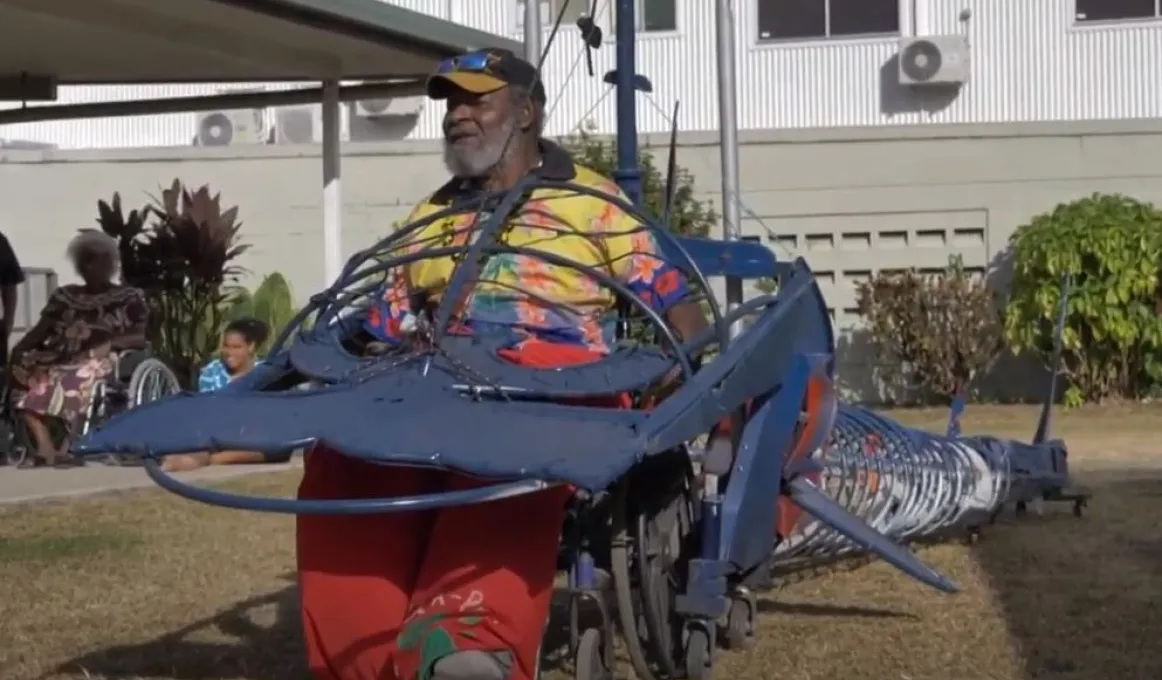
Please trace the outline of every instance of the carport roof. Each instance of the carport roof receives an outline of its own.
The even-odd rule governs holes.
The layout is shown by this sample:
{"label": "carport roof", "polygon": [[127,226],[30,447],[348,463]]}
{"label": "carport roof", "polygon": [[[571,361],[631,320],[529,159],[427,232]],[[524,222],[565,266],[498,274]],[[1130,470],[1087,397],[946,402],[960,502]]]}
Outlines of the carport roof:
{"label": "carport roof", "polygon": [[0,0],[0,77],[53,76],[59,84],[306,81],[333,79],[369,80],[416,77],[428,73],[440,58],[468,50],[495,46],[520,51],[518,42],[375,0]]}

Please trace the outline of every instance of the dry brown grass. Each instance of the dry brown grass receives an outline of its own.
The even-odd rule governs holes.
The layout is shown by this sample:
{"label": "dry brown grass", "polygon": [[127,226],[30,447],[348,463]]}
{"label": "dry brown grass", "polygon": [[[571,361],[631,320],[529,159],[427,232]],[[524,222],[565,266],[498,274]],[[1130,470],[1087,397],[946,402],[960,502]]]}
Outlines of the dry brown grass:
{"label": "dry brown grass", "polygon": [[[1162,676],[1162,511],[1162,474],[1142,465],[1134,472],[1114,471],[1132,457],[1148,462],[1162,452],[1157,440],[1162,413],[1157,407],[1123,407],[1063,414],[1058,430],[1073,442],[1078,465],[1096,467],[1080,476],[1099,494],[1088,518],[1076,521],[1064,508],[997,527],[976,546],[949,545],[923,550],[921,556],[960,582],[964,592],[951,598],[923,589],[880,564],[789,585],[763,598],[758,647],[752,653],[721,655],[717,677],[836,679],[1083,680],[1155,680]],[[0,679],[13,680],[84,678],[215,680],[304,680],[292,578],[292,520],[280,517],[243,514],[195,505],[152,490],[0,510]],[[1028,436],[1033,422],[1032,408],[977,408],[970,409],[964,429]],[[298,474],[290,472],[232,481],[224,486],[250,493],[289,493]],[[943,427],[943,412],[913,412],[900,415],[907,422]],[[563,668],[548,673],[555,680],[567,677]]]}

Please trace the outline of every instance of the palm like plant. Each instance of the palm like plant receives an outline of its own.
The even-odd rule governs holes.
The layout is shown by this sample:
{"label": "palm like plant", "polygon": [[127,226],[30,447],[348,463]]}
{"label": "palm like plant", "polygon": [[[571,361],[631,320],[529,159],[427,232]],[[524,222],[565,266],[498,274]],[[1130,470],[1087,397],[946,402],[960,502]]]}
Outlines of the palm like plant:
{"label": "palm like plant", "polygon": [[122,259],[122,281],[144,290],[151,312],[146,334],[155,352],[172,367],[186,386],[194,382],[198,369],[217,349],[219,333],[224,322],[223,310],[230,286],[244,271],[233,263],[249,246],[240,243],[237,207],[222,210],[220,194],[213,194],[204,186],[191,192],[176,179],[150,206],[124,214],[118,194],[110,203],[98,202],[98,223],[102,230],[119,241]]}

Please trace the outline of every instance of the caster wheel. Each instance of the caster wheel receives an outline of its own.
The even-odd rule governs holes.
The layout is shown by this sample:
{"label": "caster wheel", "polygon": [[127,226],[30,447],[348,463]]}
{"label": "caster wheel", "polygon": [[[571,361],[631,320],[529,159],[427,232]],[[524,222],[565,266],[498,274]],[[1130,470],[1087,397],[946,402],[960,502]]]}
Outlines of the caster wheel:
{"label": "caster wheel", "polygon": [[709,680],[712,668],[711,663],[711,642],[706,630],[699,628],[693,628],[688,631],[688,637],[685,649],[685,667],[687,680]]}
{"label": "caster wheel", "polygon": [[1024,502],[1017,502],[1015,506],[1015,515],[1018,517],[1024,517],[1027,513],[1027,504]]}
{"label": "caster wheel", "polygon": [[981,538],[981,531],[979,527],[974,527],[969,529],[965,539],[967,545],[972,546],[978,544]]}
{"label": "caster wheel", "polygon": [[725,640],[727,649],[734,650],[746,650],[752,648],[755,642],[754,633],[754,615],[750,604],[742,600],[735,600],[731,605],[728,613]]}
{"label": "caster wheel", "polygon": [[4,449],[4,463],[13,467],[18,467],[25,463],[29,456],[30,449],[27,444],[28,438],[19,426],[6,424],[0,424],[0,444]]}
{"label": "caster wheel", "polygon": [[576,680],[612,680],[612,673],[606,661],[602,634],[598,628],[588,628],[582,634],[579,640],[575,660],[575,671],[574,675]]}
{"label": "caster wheel", "polygon": [[5,454],[5,463],[12,467],[19,467],[23,465],[27,459],[28,456],[27,451],[24,447],[15,446]]}
{"label": "caster wheel", "polygon": [[1082,518],[1085,510],[1087,506],[1087,499],[1079,499],[1074,502],[1073,506],[1072,511],[1073,516],[1077,518]]}

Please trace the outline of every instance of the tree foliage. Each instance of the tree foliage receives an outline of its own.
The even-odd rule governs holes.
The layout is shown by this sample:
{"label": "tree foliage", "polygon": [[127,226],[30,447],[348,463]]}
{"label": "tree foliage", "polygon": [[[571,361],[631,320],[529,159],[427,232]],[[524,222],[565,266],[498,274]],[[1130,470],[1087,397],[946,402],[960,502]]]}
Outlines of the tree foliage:
{"label": "tree foliage", "polygon": [[1073,282],[1066,313],[1063,337],[1063,367],[1071,384],[1066,396],[1067,403],[1103,400],[1112,397],[1139,398],[1162,381],[1162,212],[1156,206],[1122,195],[1096,194],[1061,205],[1017,229],[1010,241],[1013,277],[1006,309],[1005,329],[1008,342],[1015,351],[1031,351],[1047,362],[1051,356],[1062,282],[1067,275]]}
{"label": "tree foliage", "polygon": [[[678,167],[676,171],[674,197],[671,209],[669,224],[665,225],[672,233],[688,236],[707,236],[719,223],[719,217],[711,201],[698,200],[694,175],[684,168]],[[572,154],[577,162],[606,176],[613,177],[618,167],[617,145],[611,140],[594,134],[592,125],[588,125],[577,134],[560,140],[563,147]],[[667,169],[664,163],[660,165],[651,148],[639,148],[638,162],[642,171],[643,191],[643,204],[646,210],[660,220],[665,211]]]}
{"label": "tree foliage", "polygon": [[947,402],[968,389],[974,378],[989,366],[1003,349],[1003,326],[997,301],[983,279],[967,272],[959,258],[952,258],[942,275],[923,275],[913,271],[898,273],[881,273],[859,286],[857,296],[859,314],[865,320],[879,359],[888,364],[893,375],[901,377],[908,391],[918,391],[922,398],[934,398]]}

